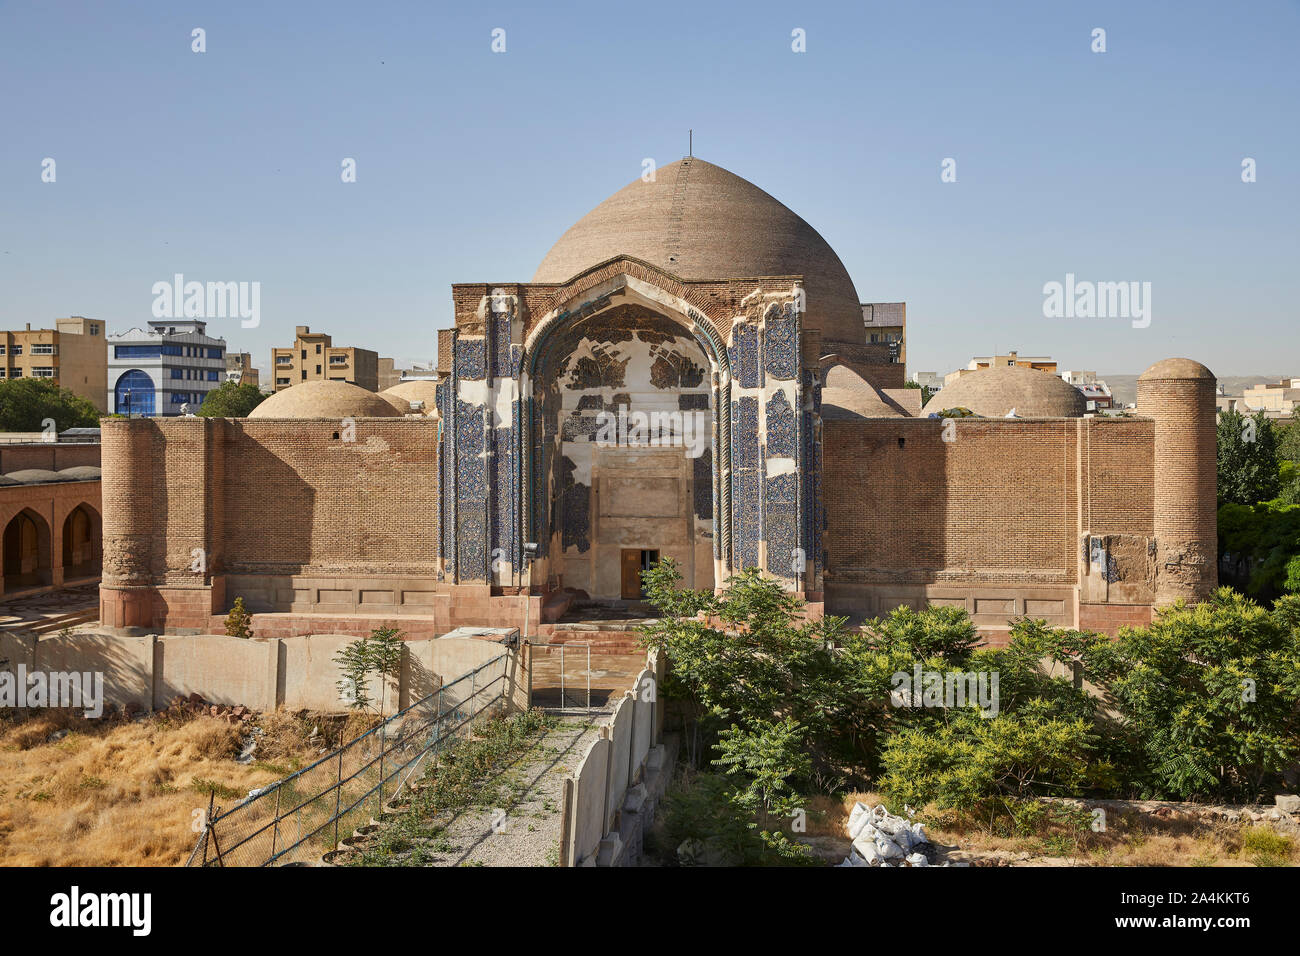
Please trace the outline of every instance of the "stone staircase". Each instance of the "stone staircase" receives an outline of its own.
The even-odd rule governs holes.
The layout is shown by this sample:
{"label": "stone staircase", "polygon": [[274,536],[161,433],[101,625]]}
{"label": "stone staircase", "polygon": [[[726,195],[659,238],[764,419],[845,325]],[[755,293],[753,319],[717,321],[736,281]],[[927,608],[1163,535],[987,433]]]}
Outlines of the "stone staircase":
{"label": "stone staircase", "polygon": [[642,653],[640,627],[654,619],[651,607],[636,603],[605,603],[585,601],[576,604],[559,620],[552,625],[547,642],[551,644],[590,644],[593,655],[618,655]]}

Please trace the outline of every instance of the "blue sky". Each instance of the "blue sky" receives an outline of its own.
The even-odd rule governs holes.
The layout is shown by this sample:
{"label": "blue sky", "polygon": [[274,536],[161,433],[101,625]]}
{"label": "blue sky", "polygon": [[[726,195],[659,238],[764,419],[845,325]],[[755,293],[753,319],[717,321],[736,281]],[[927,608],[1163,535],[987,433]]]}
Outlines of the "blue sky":
{"label": "blue sky", "polygon": [[[1065,367],[1130,374],[1167,355],[1190,355],[1224,375],[1300,373],[1300,315],[1293,290],[1300,264],[1300,6],[1296,2],[1222,3],[533,3],[350,3],[0,2],[0,327],[40,326],[68,313],[103,318],[117,331],[149,319],[153,284],[180,272],[190,279],[260,281],[262,326],[214,322],[210,329],[266,367],[272,344],[287,344],[299,323],[400,359],[432,359],[436,328],[451,325],[451,282],[529,280],[548,247],[584,212],[640,174],[643,157],[663,164],[682,157],[692,127],[696,154],[755,182],[806,218],[838,250],[864,301],[908,301],[910,369],[947,371],[993,349],[1052,355]],[[1069,273],[1088,280],[1152,282],[1152,324],[1139,330],[1123,319],[1044,319],[1042,286]],[[357,183],[340,182],[342,158],[357,159]],[[1241,182],[1242,158],[1257,160],[1258,182]],[[939,181],[944,158],[957,160],[957,183]],[[206,30],[207,53],[191,53],[192,28]],[[57,182],[41,182],[43,158],[57,160]],[[807,53],[791,52],[792,29],[806,30]],[[1107,53],[1090,51],[1095,27],[1106,29]],[[495,27],[506,29],[506,53],[490,51]]]}

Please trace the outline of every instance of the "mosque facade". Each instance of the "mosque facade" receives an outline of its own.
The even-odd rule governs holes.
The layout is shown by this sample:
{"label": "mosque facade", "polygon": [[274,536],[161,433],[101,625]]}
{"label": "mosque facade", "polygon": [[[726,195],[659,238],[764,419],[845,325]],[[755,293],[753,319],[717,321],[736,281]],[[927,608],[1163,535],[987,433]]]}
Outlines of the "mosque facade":
{"label": "mosque facade", "polygon": [[[716,590],[740,569],[757,568],[808,602],[811,612],[872,616],[902,604],[964,605],[991,641],[1018,615],[1107,630],[1147,620],[1161,602],[1205,596],[1215,585],[1214,376],[1187,358],[1159,362],[1141,377],[1137,415],[1108,418],[1087,415],[1074,388],[1044,371],[991,369],[970,374],[923,409],[886,344],[868,342],[858,292],[835,252],[807,222],[758,187],[713,164],[688,157],[620,190],[577,222],[551,249],[530,281],[455,284],[455,327],[438,332],[439,380],[375,393],[337,382],[300,384],[269,397],[246,419],[107,420],[103,423],[104,565],[100,620],[119,633],[211,633],[236,597],[244,597],[259,635],[368,632],[381,619],[419,637],[460,625],[518,625],[526,607],[531,633],[542,635],[573,600],[636,601],[643,568],[671,556],[691,587]],[[957,398],[975,415],[967,418],[930,417]]]}

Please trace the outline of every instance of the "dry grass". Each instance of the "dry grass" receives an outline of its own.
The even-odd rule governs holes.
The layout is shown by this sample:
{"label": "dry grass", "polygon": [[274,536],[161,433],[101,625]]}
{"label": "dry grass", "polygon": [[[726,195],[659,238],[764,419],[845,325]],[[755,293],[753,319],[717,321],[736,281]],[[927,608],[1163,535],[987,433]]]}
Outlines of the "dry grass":
{"label": "dry grass", "polygon": [[[173,865],[183,863],[196,841],[195,811],[207,808],[210,788],[226,804],[316,758],[318,750],[329,747],[358,720],[321,722],[282,713],[263,715],[257,722],[268,732],[260,740],[255,764],[242,765],[236,762],[242,730],[216,718],[164,712],[141,721],[88,721],[81,716],[51,711],[0,723],[0,865],[38,866]],[[51,740],[52,733],[68,731],[61,739]]]}
{"label": "dry grass", "polygon": [[[1014,834],[927,808],[917,817],[927,821],[927,832],[935,843],[975,853],[1029,854],[1030,859],[1069,858],[1078,865],[1123,866],[1300,866],[1300,843],[1263,825],[1204,822],[1188,818],[1162,818],[1139,812],[1108,813],[1105,832],[1097,833],[1075,821],[1046,821],[1028,833]],[[841,800],[818,796],[809,801],[808,828],[809,835],[844,835],[850,809],[858,802],[875,805],[882,801],[876,793],[849,793]]]}

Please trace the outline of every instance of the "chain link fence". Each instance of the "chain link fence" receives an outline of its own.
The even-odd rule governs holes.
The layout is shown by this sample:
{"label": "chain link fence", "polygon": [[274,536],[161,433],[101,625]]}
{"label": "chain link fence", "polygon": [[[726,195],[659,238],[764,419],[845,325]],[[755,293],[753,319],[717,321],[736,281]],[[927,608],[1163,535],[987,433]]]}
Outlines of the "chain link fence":
{"label": "chain link fence", "polygon": [[186,866],[253,866],[314,864],[360,827],[381,816],[382,808],[428,765],[428,761],[460,737],[468,736],[475,721],[506,699],[508,656],[503,654],[465,674],[385,720],[366,733],[292,775],[255,791],[235,806],[223,811],[211,797],[204,827]]}

